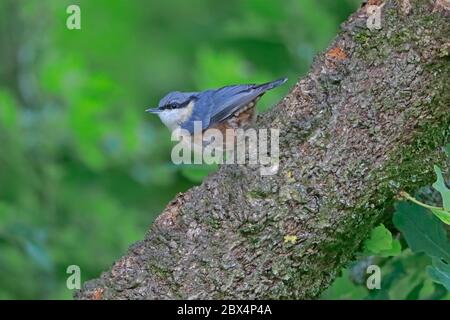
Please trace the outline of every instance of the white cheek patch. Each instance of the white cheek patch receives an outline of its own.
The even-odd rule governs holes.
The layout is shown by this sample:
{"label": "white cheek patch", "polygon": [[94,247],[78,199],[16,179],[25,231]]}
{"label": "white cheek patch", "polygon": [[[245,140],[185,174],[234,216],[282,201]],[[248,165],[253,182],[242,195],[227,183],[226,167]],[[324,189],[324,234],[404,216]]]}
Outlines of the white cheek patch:
{"label": "white cheek patch", "polygon": [[176,110],[165,110],[159,114],[159,116],[162,122],[171,130],[175,129],[178,125],[178,121],[180,116],[179,112]]}
{"label": "white cheek patch", "polygon": [[193,109],[195,102],[194,100],[191,100],[188,105],[184,108],[183,109],[180,113],[181,113],[181,122],[179,123],[180,125],[186,121],[191,117],[193,110]]}
{"label": "white cheek patch", "polygon": [[159,116],[161,120],[169,129],[173,131],[175,129],[180,126],[190,118],[192,114],[195,101],[194,103],[193,99],[187,106],[181,109],[178,109],[166,110],[160,113]]}

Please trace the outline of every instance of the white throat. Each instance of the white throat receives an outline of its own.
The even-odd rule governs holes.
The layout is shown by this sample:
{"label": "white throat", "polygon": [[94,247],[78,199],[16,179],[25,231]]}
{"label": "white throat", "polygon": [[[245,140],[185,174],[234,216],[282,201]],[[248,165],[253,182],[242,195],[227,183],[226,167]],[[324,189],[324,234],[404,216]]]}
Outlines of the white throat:
{"label": "white throat", "polygon": [[184,122],[188,120],[192,114],[193,109],[194,105],[194,100],[192,100],[187,106],[181,109],[175,109],[165,110],[159,113],[158,114],[162,122],[172,131],[176,129],[181,126]]}

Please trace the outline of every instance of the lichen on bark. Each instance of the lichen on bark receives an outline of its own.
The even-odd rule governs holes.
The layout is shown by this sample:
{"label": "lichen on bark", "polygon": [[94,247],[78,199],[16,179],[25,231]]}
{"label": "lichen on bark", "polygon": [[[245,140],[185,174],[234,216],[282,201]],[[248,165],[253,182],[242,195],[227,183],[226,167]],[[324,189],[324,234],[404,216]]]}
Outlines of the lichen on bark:
{"label": "lichen on bark", "polygon": [[[90,281],[76,294],[77,298],[131,299],[202,298],[317,298],[339,273],[342,267],[352,259],[372,227],[389,215],[396,194],[400,189],[411,191],[433,180],[432,163],[445,164],[446,159],[440,147],[449,141],[450,132],[449,65],[449,17],[447,9],[437,9],[434,1],[410,1],[407,15],[400,1],[388,0],[382,9],[382,29],[370,30],[366,28],[367,15],[364,6],[351,16],[343,26],[341,32],[325,52],[316,58],[309,74],[298,82],[289,94],[273,109],[259,118],[256,126],[280,129],[280,160],[278,174],[271,176],[261,176],[258,167],[247,165],[224,165],[199,186],[177,196],[158,218],[143,240],[131,246],[127,254],[98,279]],[[294,236],[295,241],[284,241],[285,236]]]}

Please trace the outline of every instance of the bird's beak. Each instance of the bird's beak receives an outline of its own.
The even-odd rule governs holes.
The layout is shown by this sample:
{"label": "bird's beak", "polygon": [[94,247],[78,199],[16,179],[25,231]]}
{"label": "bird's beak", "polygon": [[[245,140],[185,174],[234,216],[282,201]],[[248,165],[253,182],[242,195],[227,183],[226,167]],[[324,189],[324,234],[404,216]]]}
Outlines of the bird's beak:
{"label": "bird's beak", "polygon": [[145,112],[154,113],[158,113],[160,112],[159,108],[148,108],[150,109],[146,109]]}

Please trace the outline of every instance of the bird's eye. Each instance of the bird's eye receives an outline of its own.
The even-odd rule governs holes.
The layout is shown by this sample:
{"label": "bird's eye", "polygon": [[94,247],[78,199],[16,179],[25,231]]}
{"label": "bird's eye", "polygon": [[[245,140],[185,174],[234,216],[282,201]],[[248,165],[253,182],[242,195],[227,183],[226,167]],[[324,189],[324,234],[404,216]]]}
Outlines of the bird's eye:
{"label": "bird's eye", "polygon": [[175,109],[179,106],[175,103],[171,103],[167,104],[164,108],[165,109],[172,110],[170,109]]}

